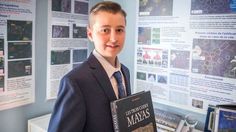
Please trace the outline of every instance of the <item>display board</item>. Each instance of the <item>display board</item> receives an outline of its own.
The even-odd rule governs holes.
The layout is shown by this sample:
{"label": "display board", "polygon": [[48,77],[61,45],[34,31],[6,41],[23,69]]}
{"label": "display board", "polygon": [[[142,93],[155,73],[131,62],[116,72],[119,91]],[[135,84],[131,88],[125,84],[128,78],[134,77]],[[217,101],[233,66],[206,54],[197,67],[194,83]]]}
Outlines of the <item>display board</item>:
{"label": "display board", "polygon": [[27,104],[34,102],[35,98],[35,18],[36,0],[18,0],[20,1],[12,0],[0,0],[0,110],[3,110]]}
{"label": "display board", "polygon": [[47,99],[51,99],[56,98],[58,92],[59,84],[61,79],[64,75],[75,67],[80,64],[87,58],[88,54],[88,42],[86,30],[87,25],[88,21],[88,16],[89,0],[49,0],[48,3],[48,42],[47,75]]}
{"label": "display board", "polygon": [[155,102],[198,113],[205,114],[209,104],[213,105],[227,103],[236,102],[236,15],[236,0],[185,0],[181,1],[173,0],[138,0],[136,36],[135,61],[135,78],[134,80],[135,92],[145,90],[151,90],[153,99],[154,103]]}

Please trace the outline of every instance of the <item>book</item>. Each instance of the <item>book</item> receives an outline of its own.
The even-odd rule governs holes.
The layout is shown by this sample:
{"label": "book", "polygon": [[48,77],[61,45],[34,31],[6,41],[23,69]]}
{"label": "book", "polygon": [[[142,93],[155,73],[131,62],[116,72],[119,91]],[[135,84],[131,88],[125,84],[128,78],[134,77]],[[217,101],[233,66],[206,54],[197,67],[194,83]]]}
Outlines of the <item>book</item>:
{"label": "book", "polygon": [[229,109],[236,110],[236,103],[231,103],[233,104],[220,104],[215,106],[219,108],[224,108]]}
{"label": "book", "polygon": [[182,129],[184,125],[184,121],[181,116],[173,113],[169,112],[159,109],[156,109],[154,110],[155,114],[156,124],[158,131],[173,132],[181,132]]}
{"label": "book", "polygon": [[213,132],[213,131],[214,127],[213,129],[214,124],[215,110],[215,106],[209,105],[207,111],[205,123],[204,130],[204,132]]}
{"label": "book", "polygon": [[214,132],[235,132],[236,130],[236,105],[234,104],[232,105],[220,105],[216,106],[215,113],[215,119],[214,128]]}
{"label": "book", "polygon": [[153,107],[151,95],[151,91],[143,91],[138,93],[137,93],[111,102],[111,110],[113,121],[114,131],[117,132],[157,132],[156,127],[155,117]]}

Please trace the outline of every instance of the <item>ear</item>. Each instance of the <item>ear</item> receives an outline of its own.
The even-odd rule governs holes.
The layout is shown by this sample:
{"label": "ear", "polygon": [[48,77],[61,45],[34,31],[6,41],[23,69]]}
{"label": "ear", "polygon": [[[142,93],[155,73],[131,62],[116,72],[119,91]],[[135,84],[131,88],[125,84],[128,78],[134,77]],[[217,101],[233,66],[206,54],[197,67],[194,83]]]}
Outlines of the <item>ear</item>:
{"label": "ear", "polygon": [[92,31],[92,30],[88,25],[87,27],[87,36],[89,39],[89,40],[93,42]]}

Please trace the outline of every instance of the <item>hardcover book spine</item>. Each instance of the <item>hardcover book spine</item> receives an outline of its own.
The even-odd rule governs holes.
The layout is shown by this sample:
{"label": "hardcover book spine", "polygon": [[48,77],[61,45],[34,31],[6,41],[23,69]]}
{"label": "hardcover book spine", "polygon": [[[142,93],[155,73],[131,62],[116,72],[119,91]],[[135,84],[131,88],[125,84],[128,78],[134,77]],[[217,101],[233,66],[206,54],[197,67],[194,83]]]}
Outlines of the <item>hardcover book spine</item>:
{"label": "hardcover book spine", "polygon": [[111,108],[112,114],[111,112],[113,121],[114,132],[120,132],[119,129],[118,121],[117,112],[117,108],[116,110],[117,107],[115,102],[112,102],[111,104]]}
{"label": "hardcover book spine", "polygon": [[214,114],[215,108],[212,106],[208,106],[206,118],[205,123],[204,132],[212,132],[214,128],[213,129],[214,121]]}

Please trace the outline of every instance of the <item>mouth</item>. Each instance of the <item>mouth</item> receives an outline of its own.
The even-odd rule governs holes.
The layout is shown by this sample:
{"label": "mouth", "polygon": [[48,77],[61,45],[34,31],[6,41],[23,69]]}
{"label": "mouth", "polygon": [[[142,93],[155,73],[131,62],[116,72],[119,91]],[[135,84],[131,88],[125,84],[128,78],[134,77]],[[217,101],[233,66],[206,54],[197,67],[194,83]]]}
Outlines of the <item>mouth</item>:
{"label": "mouth", "polygon": [[117,44],[114,45],[113,43],[113,45],[106,45],[106,46],[111,48],[115,48],[119,47],[119,45],[115,45]]}

